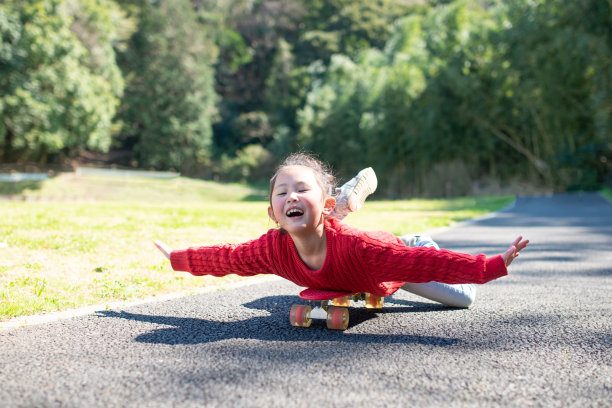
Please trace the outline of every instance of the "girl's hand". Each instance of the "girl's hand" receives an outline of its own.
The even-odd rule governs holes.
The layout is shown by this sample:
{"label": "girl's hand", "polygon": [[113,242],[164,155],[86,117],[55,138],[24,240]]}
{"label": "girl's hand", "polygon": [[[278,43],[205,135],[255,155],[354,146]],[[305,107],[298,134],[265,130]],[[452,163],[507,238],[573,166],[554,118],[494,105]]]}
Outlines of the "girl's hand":
{"label": "girl's hand", "polygon": [[157,239],[154,243],[157,248],[162,252],[167,259],[170,259],[170,254],[172,251],[172,249],[165,244],[158,240]]}
{"label": "girl's hand", "polygon": [[515,240],[510,246],[510,247],[502,256],[505,263],[507,267],[511,264],[514,259],[519,256],[519,252],[526,247],[530,240],[522,240],[522,236],[518,236]]}

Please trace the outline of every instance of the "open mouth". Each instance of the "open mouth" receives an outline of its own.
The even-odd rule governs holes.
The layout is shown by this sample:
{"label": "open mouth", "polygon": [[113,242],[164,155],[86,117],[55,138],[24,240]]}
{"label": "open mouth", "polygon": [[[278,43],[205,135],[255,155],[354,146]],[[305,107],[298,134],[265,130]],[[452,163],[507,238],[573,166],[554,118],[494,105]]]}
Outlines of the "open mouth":
{"label": "open mouth", "polygon": [[286,213],[287,216],[291,218],[294,217],[298,217],[303,215],[304,213],[302,210],[295,208],[288,210]]}

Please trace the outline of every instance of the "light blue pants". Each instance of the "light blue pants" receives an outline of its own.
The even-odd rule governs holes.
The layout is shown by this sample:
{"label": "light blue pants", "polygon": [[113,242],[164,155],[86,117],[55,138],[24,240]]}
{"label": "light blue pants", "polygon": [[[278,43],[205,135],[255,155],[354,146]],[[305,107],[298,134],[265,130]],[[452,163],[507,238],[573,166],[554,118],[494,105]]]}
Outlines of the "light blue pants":
{"label": "light blue pants", "polygon": [[[453,307],[467,308],[473,303],[476,294],[474,284],[446,284],[432,281],[427,283],[406,283],[400,288],[407,291],[434,301]],[[408,246],[415,247],[433,247],[439,250],[439,246],[429,236],[407,235],[398,237]]]}

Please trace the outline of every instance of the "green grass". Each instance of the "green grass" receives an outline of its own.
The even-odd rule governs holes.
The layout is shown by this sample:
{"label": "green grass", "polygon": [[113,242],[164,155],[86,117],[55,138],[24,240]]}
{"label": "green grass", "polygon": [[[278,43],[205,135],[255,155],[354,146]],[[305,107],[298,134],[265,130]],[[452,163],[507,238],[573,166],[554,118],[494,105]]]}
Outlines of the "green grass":
{"label": "green grass", "polygon": [[[159,238],[175,249],[193,245],[245,241],[259,236],[275,226],[267,217],[265,193],[238,185],[226,185],[182,178],[171,180],[121,179],[95,177],[77,178],[71,175],[64,175],[41,183],[39,189],[25,192],[28,201],[0,201],[0,320],[28,315],[120,300],[136,299],[164,293],[187,291],[237,280],[236,276],[221,278],[192,276],[186,273],[173,272],[168,262],[151,243]],[[456,221],[481,215],[500,208],[512,201],[512,196],[441,200],[374,201],[367,203],[359,213],[351,214],[345,221],[363,229],[382,229],[398,234],[418,232],[451,224]]]}
{"label": "green grass", "polygon": [[248,201],[265,200],[266,192],[238,184],[223,184],[181,177],[170,179],[153,179],[133,177],[129,178],[105,176],[78,176],[73,173],[63,173],[56,177],[40,182],[0,183],[0,194],[6,195],[10,193],[22,195],[25,200],[30,201],[122,201],[131,201],[153,203],[163,203],[193,201],[221,202],[228,201]]}
{"label": "green grass", "polygon": [[607,198],[611,203],[612,201],[612,190],[609,188],[605,188],[601,190],[602,195]]}

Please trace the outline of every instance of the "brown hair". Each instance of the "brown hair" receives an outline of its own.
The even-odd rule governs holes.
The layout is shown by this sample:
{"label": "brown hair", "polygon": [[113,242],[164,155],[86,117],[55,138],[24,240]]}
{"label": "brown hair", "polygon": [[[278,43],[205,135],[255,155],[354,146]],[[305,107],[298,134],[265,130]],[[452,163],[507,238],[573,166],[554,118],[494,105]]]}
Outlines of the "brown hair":
{"label": "brown hair", "polygon": [[278,166],[273,176],[270,180],[270,188],[269,192],[270,198],[270,205],[272,205],[271,200],[272,194],[278,174],[286,167],[295,166],[304,166],[312,169],[316,179],[324,194],[325,198],[330,197],[335,195],[336,182],[331,170],[327,165],[312,155],[307,153],[300,152],[291,154],[285,158],[283,162]]}

